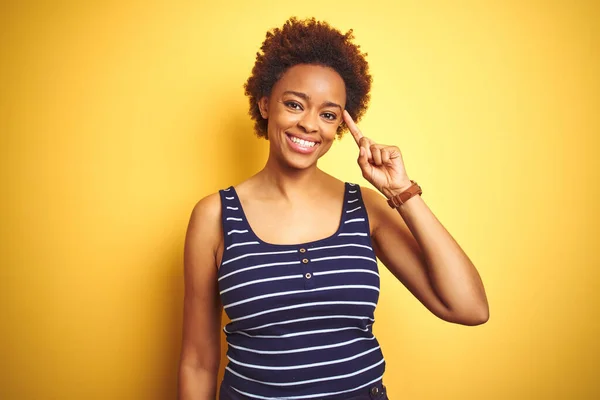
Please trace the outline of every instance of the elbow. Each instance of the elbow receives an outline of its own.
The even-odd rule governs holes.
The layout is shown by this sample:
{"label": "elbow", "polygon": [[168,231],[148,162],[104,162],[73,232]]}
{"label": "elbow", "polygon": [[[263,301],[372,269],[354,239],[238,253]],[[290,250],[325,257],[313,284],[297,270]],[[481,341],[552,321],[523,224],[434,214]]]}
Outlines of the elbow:
{"label": "elbow", "polygon": [[486,305],[482,306],[477,309],[471,310],[470,312],[466,313],[461,317],[457,323],[468,326],[474,326],[481,325],[485,323],[489,320],[489,308],[486,303]]}
{"label": "elbow", "polygon": [[489,319],[490,315],[488,302],[484,292],[482,295],[471,298],[470,300],[462,304],[460,308],[455,310],[458,317],[456,323],[469,326],[475,326],[485,324]]}
{"label": "elbow", "polygon": [[485,309],[471,315],[467,322],[463,325],[474,326],[481,325],[485,323],[489,320],[489,309],[486,307]]}
{"label": "elbow", "polygon": [[459,312],[450,312],[445,319],[446,321],[457,324],[468,326],[474,326],[481,325],[485,323],[489,320],[489,308],[487,304],[486,304],[476,308],[471,308],[467,310],[463,310]]}

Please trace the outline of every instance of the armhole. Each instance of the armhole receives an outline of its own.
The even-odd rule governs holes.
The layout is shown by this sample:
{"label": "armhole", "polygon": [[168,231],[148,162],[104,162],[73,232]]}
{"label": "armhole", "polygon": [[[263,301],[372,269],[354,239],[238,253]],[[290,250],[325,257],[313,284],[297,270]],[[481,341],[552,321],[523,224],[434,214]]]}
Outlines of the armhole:
{"label": "armhole", "polygon": [[227,225],[225,207],[226,202],[225,197],[228,193],[224,190],[219,190],[220,200],[220,212],[221,228],[222,232],[221,233],[223,246],[221,255],[221,259],[218,265],[218,269],[220,269],[222,263],[225,257],[226,250],[230,243],[228,243],[228,239],[230,239],[227,234]]}
{"label": "armhole", "polygon": [[223,247],[221,250],[221,258],[217,265],[217,273],[220,273],[222,265],[227,253],[227,248],[230,244],[231,238],[227,234],[227,214],[225,206],[226,203],[225,196],[227,196],[227,192],[222,188],[219,192],[219,196],[221,200],[221,235]]}
{"label": "armhole", "polygon": [[371,247],[373,248],[372,244],[371,235],[371,230],[370,228],[371,222],[369,218],[367,206],[365,201],[364,200],[362,188],[361,186],[357,184],[358,185],[354,186],[358,188],[358,195],[359,201],[363,208],[363,213],[365,221],[364,224],[364,228],[366,229]]}
{"label": "armhole", "polygon": [[380,261],[375,250],[374,242],[374,238],[371,236],[371,232],[370,228],[371,222],[369,218],[367,207],[363,197],[362,188],[358,185],[359,189],[359,196],[360,202],[363,206],[365,222],[365,227],[367,234],[367,242],[369,247],[370,247],[374,257],[377,261],[377,265],[376,268],[379,273],[379,265]]}

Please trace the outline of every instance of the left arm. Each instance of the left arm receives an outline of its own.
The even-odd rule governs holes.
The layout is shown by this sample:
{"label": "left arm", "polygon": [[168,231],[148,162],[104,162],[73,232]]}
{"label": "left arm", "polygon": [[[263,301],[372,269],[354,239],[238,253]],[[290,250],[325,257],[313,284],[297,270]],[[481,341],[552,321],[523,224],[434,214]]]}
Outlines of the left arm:
{"label": "left arm", "polygon": [[390,208],[385,200],[376,192],[366,189],[363,193],[372,229],[373,244],[377,256],[396,278],[401,281],[414,296],[435,315],[446,321],[466,325],[478,325],[486,322],[489,317],[489,308],[482,281],[475,267],[462,249],[431,211],[421,196],[414,196],[396,210]]}
{"label": "left arm", "polygon": [[[395,210],[390,208],[385,200],[373,190],[363,190],[363,195],[368,212],[372,230],[371,234],[376,255],[393,274],[433,313],[446,321],[467,325],[477,325],[486,322],[489,317],[489,308],[482,281],[474,265],[462,249],[431,211],[419,194],[411,198]],[[358,163],[364,177],[388,198],[403,191],[411,185],[405,170],[400,151],[397,147],[375,144],[362,134],[348,113],[344,110],[344,119],[359,148]]]}

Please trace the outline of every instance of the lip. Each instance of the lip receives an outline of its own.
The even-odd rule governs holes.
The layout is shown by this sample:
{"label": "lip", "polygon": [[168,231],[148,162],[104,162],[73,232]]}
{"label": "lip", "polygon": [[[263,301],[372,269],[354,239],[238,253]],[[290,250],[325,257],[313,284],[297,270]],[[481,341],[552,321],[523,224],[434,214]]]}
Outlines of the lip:
{"label": "lip", "polygon": [[292,135],[293,136],[297,138],[302,139],[301,137],[286,132],[286,136],[287,142],[292,150],[299,153],[304,154],[310,154],[312,153],[319,147],[320,143],[319,141],[310,140],[306,140],[309,141],[317,143],[312,147],[308,147],[310,148],[303,147],[298,144],[293,142],[291,139]]}

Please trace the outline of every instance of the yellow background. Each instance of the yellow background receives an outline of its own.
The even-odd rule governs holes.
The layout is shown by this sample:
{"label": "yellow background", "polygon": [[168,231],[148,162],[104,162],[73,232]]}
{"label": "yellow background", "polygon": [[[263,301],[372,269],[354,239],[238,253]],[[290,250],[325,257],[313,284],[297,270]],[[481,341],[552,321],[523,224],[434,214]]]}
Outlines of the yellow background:
{"label": "yellow background", "polygon": [[[197,199],[244,179],[264,166],[267,142],[254,138],[242,88],[267,29],[280,25],[290,16],[324,18],[343,31],[353,27],[359,44],[367,53],[374,79],[371,106],[360,126],[372,139],[401,147],[409,176],[424,188],[423,198],[477,266],[483,278],[492,308],[489,323],[476,327],[452,325],[435,318],[386,271],[382,273],[382,290],[375,329],[387,360],[385,382],[393,399],[599,399],[599,235],[600,167],[598,159],[600,124],[600,6],[594,1],[507,2],[309,1],[299,2],[126,2],[4,1],[0,7],[0,265],[0,399],[175,399],[182,315],[182,248],[188,216]],[[319,165],[341,179],[365,184],[356,165],[357,150],[349,135],[336,144]]]}

